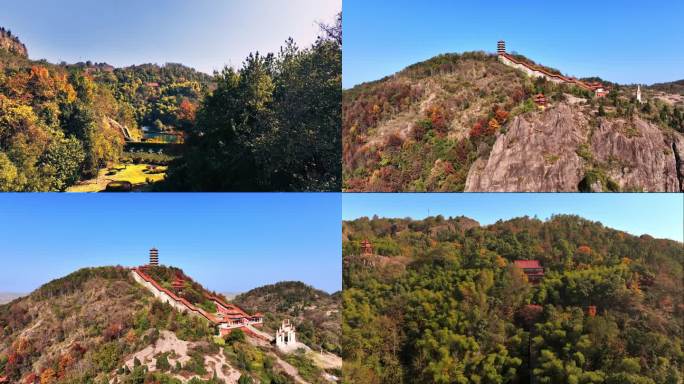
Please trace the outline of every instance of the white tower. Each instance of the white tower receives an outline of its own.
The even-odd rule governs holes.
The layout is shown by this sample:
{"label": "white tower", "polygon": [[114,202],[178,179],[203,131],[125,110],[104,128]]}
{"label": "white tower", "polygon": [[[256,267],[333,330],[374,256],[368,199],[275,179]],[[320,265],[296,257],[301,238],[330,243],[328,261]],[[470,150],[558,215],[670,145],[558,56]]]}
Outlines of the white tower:
{"label": "white tower", "polygon": [[642,103],[642,96],[641,92],[640,85],[638,85],[636,94],[636,98],[639,103]]}
{"label": "white tower", "polygon": [[289,319],[285,319],[280,327],[276,333],[275,342],[278,349],[285,351],[295,349],[297,344],[294,325],[290,323]]}

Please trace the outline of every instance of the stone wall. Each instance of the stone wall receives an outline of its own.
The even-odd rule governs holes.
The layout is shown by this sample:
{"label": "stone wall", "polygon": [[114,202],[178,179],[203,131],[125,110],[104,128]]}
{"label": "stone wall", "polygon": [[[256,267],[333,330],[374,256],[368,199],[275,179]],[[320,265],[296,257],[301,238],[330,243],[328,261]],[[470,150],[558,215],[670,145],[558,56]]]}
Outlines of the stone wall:
{"label": "stone wall", "polygon": [[512,61],[503,55],[499,55],[499,60],[506,65],[520,70],[524,72],[529,76],[537,78],[542,77],[552,82],[559,84],[565,82],[561,79],[556,77],[549,76],[543,72],[534,70],[524,65]]}
{"label": "stone wall", "polygon": [[142,285],[152,293],[156,298],[165,303],[167,303],[177,310],[184,312],[189,312],[194,315],[198,315],[193,312],[188,310],[188,308],[183,304],[177,301],[167,294],[167,293],[160,290],[151,283],[142,278],[136,271],[131,271],[134,280]]}

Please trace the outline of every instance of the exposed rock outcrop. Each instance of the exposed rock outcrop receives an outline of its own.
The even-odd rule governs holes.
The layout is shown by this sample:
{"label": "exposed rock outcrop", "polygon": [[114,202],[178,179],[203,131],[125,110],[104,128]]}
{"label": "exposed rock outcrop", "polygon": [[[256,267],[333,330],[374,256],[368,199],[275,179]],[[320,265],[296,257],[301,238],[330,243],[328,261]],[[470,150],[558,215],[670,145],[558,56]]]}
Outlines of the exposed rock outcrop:
{"label": "exposed rock outcrop", "polygon": [[673,139],[682,140],[682,136],[673,132],[672,139],[666,138],[661,129],[653,124],[636,118],[632,121],[619,120],[613,121],[601,121],[591,137],[591,150],[595,160],[599,162],[609,177],[620,185],[621,190],[641,190],[651,192],[674,192],[681,191],[677,174],[676,159],[673,149]]}
{"label": "exposed rock outcrop", "polygon": [[576,191],[590,171],[605,178],[587,182],[591,190],[607,190],[610,184],[622,190],[633,190],[675,192],[682,191],[682,166],[677,167],[677,157],[682,160],[684,140],[681,134],[671,131],[666,135],[660,127],[636,117],[632,120],[618,119],[590,121],[589,115],[578,109],[583,107],[561,103],[541,113],[515,117],[509,124],[506,132],[499,135],[489,154],[479,157],[469,171],[465,191],[568,191]]}
{"label": "exposed rock outcrop", "polygon": [[583,115],[573,113],[571,105],[561,104],[555,108],[550,109],[532,119],[519,116],[512,120],[506,133],[499,135],[488,157],[481,157],[474,163],[469,171],[465,189],[467,191],[530,192],[535,191],[576,191],[579,183],[583,176],[583,159],[577,154],[577,150],[586,139],[589,131],[589,123]]}
{"label": "exposed rock outcrop", "polygon": [[0,49],[6,50],[15,54],[28,58],[28,52],[24,44],[15,36],[9,31],[1,27],[0,28]]}

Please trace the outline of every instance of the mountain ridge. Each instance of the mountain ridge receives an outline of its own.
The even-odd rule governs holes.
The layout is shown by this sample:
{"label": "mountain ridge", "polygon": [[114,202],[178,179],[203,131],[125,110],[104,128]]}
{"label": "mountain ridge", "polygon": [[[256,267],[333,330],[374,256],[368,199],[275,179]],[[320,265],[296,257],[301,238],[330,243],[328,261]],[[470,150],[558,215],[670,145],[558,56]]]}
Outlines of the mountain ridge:
{"label": "mountain ridge", "polygon": [[[105,383],[115,379],[122,383],[133,383],[136,377],[152,380],[180,380],[171,383],[187,382],[195,376],[193,383],[217,384],[222,382],[235,383],[243,376],[259,380],[289,383],[300,368],[291,364],[314,364],[303,375],[313,380],[325,371],[317,368],[308,355],[287,355],[275,353],[275,348],[242,332],[216,339],[216,328],[203,318],[179,311],[155,298],[151,292],[132,278],[131,269],[119,266],[80,269],[64,277],[52,280],[26,296],[0,306],[0,377],[7,376],[11,382],[39,377],[50,377],[51,383]],[[185,283],[181,294],[206,311],[216,310],[203,298],[214,294],[193,281],[179,269],[159,266],[146,269],[161,286],[172,286],[174,276],[182,275]],[[267,366],[255,365],[260,361],[269,361]],[[245,361],[238,357],[246,353],[250,358]]]}
{"label": "mountain ridge", "polygon": [[[467,52],[462,54],[445,54],[414,64],[383,79],[358,85],[343,92],[343,141],[344,189],[348,191],[493,191],[501,190],[552,191],[604,190],[681,191],[682,169],[680,162],[684,128],[684,100],[647,87],[642,89],[644,103],[635,100],[636,86],[615,84],[593,77],[582,81],[593,83],[599,81],[611,88],[606,97],[598,97],[581,87],[528,77],[523,71],[504,65],[496,55],[480,52]],[[555,114],[564,105],[571,107],[567,120],[586,120],[585,126],[572,123],[566,128],[571,137],[578,137],[571,148],[559,144],[564,138],[543,122],[543,114]],[[501,151],[492,153],[497,141],[502,148],[506,141],[522,145],[530,138],[544,144],[538,149],[545,153],[524,153],[525,148],[510,150],[517,158]],[[475,182],[471,173],[488,161],[495,161],[510,169],[493,177],[488,169],[478,176],[487,182]],[[522,136],[509,128],[518,117],[533,121],[532,128]],[[559,158],[576,156],[580,153],[570,170],[554,170],[553,165]],[[519,184],[517,180],[525,169],[536,169],[533,180]],[[649,174],[668,174],[663,181],[651,183]],[[541,93],[545,96],[544,106],[537,106],[534,99]],[[594,139],[594,130],[607,131]],[[555,180],[544,187],[544,177]],[[658,153],[667,156],[667,161],[660,159]],[[655,130],[659,131],[661,136],[649,134]]]}

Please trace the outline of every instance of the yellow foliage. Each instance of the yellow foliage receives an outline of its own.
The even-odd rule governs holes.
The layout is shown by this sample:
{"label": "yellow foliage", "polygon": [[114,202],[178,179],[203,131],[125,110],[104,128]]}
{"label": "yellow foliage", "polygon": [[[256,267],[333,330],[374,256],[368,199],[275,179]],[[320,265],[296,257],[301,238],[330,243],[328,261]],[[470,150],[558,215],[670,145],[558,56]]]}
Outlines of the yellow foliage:
{"label": "yellow foliage", "polygon": [[497,255],[495,260],[498,267],[502,268],[506,266],[507,264],[507,260],[499,255]]}

